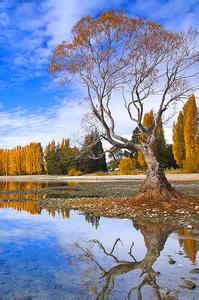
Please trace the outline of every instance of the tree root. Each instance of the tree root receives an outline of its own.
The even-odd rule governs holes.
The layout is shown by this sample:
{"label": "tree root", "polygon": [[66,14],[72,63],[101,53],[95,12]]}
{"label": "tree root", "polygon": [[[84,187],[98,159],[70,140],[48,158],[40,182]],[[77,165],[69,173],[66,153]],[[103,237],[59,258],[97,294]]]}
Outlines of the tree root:
{"label": "tree root", "polygon": [[187,197],[182,193],[178,191],[174,188],[172,186],[168,181],[164,173],[158,173],[154,176],[148,175],[144,182],[143,183],[140,189],[140,193],[136,196],[136,198],[142,200],[140,199],[146,200],[148,199],[153,201],[158,200],[164,200],[164,201],[173,199],[174,200],[175,200]]}

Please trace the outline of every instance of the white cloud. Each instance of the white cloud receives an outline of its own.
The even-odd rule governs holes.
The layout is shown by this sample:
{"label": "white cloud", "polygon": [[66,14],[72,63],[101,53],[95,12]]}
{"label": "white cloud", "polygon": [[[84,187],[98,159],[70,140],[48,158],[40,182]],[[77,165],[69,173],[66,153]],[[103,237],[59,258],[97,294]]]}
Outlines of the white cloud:
{"label": "white cloud", "polygon": [[164,25],[167,29],[172,30],[179,31],[184,29],[190,26],[197,26],[199,23],[198,15],[199,11],[199,5],[198,1],[194,0],[174,0],[176,1],[170,0],[165,1],[155,0],[137,0],[131,3],[128,7],[132,14],[138,14],[154,20]]}
{"label": "white cloud", "polygon": [[[111,0],[108,2],[105,0],[97,0],[93,1],[81,0],[72,0],[74,1],[62,0],[58,1],[54,0],[44,0],[39,3],[35,1],[26,1],[13,4],[6,2],[3,7],[4,11],[2,14],[0,12],[0,25],[7,28],[1,32],[0,42],[12,51],[12,55],[10,58],[10,66],[12,69],[15,76],[22,80],[38,76],[45,75],[48,70],[48,63],[51,56],[56,45],[66,39],[66,40],[70,39],[70,31],[72,27],[82,16],[99,12],[99,10],[117,6],[123,1],[121,0],[117,1],[117,5]],[[18,68],[22,68],[23,76],[22,75]],[[8,7],[13,9],[9,9],[9,15],[6,11],[8,11]],[[38,68],[42,72],[38,73]],[[0,11],[1,9],[1,0],[0,1]]]}
{"label": "white cloud", "polygon": [[173,140],[172,142],[172,128],[164,127],[164,133],[166,141],[168,144],[172,144]]}
{"label": "white cloud", "polygon": [[15,146],[19,144],[24,145],[30,142],[35,141],[40,142],[44,145],[48,143],[52,139],[60,140],[64,137],[68,137],[73,138],[74,133],[80,130],[80,121],[82,116],[86,111],[86,107],[83,105],[78,103],[77,99],[71,100],[65,99],[60,102],[54,105],[46,111],[45,110],[35,111],[34,113],[30,112],[25,109],[19,108],[9,112],[1,111],[0,116],[1,123],[0,124],[0,147],[11,147]]}
{"label": "white cloud", "polygon": [[[87,104],[80,100],[83,98],[75,98],[73,99],[65,98],[61,100],[56,98],[55,103],[52,107],[45,110],[42,108],[34,112],[31,112],[24,108],[19,108],[9,111],[5,111],[3,107],[1,107],[0,114],[0,147],[13,147],[19,144],[24,145],[33,141],[41,142],[44,147],[50,140],[54,139],[59,142],[63,137],[67,138],[68,137],[75,141],[76,139],[80,137],[82,133],[81,122],[83,116],[88,110]],[[116,121],[116,129],[119,134],[130,137],[134,128],[137,125],[128,118],[128,115],[123,106],[123,100],[118,93],[114,98],[113,106],[113,115]],[[171,122],[165,126],[165,136],[168,142],[171,142],[172,136],[172,131],[169,126]]]}
{"label": "white cloud", "polygon": [[43,6],[46,10],[45,20],[47,25],[46,26],[46,35],[50,36],[48,44],[51,47],[55,47],[59,43],[66,39],[70,39],[70,31],[74,24],[82,17],[88,15],[94,15],[100,11],[100,10],[105,9],[117,7],[122,4],[123,0],[118,0],[117,3],[113,0],[105,1],[107,0],[97,0],[93,1],[83,0],[75,0],[71,1],[65,0],[60,1],[52,0],[45,1]]}

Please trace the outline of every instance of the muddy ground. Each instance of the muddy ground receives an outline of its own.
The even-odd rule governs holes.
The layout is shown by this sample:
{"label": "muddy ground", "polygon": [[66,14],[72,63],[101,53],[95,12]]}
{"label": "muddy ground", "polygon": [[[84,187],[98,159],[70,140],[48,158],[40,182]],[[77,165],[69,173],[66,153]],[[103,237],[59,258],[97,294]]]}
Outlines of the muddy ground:
{"label": "muddy ground", "polygon": [[[17,195],[34,194],[41,194],[42,198],[46,197],[55,198],[81,198],[87,197],[89,198],[96,197],[113,198],[124,197],[122,198],[135,196],[139,191],[140,186],[143,181],[139,180],[134,181],[128,181],[98,182],[87,182],[81,183],[75,182],[63,183],[49,184],[42,183],[41,186],[39,182],[34,188],[22,189],[17,189],[15,188],[7,190],[5,189],[0,190],[0,198],[2,194],[9,195],[13,194]],[[199,181],[176,181],[171,183],[176,189],[189,196],[199,196]]]}

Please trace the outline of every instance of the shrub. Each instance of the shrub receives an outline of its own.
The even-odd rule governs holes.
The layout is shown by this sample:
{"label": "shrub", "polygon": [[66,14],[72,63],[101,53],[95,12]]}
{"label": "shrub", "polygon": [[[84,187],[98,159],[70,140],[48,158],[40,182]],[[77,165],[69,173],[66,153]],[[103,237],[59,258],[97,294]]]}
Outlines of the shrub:
{"label": "shrub", "polygon": [[69,176],[80,176],[84,174],[79,170],[75,168],[73,168],[69,170],[68,173]]}
{"label": "shrub", "polygon": [[166,175],[167,174],[179,174],[183,173],[183,170],[180,168],[176,169],[168,169],[164,171]]}
{"label": "shrub", "polygon": [[119,166],[120,174],[125,175],[135,174],[136,164],[136,160],[134,159],[130,159],[132,158],[129,157],[121,159],[120,164],[119,162]]}

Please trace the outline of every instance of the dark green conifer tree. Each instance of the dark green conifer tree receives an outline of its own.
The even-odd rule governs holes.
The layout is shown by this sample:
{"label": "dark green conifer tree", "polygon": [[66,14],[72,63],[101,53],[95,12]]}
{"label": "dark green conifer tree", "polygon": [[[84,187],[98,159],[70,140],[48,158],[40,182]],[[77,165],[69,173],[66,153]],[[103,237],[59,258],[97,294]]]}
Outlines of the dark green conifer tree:
{"label": "dark green conifer tree", "polygon": [[99,133],[96,130],[91,132],[91,134],[86,135],[84,141],[81,151],[80,168],[84,173],[92,173],[97,171],[101,171],[105,172],[107,171],[106,158],[104,152],[102,143],[100,139]]}

